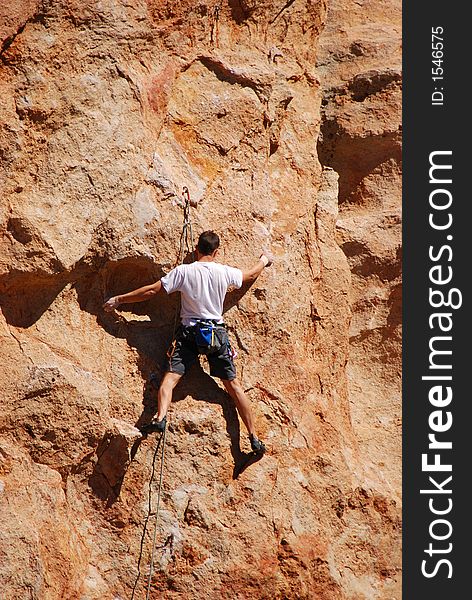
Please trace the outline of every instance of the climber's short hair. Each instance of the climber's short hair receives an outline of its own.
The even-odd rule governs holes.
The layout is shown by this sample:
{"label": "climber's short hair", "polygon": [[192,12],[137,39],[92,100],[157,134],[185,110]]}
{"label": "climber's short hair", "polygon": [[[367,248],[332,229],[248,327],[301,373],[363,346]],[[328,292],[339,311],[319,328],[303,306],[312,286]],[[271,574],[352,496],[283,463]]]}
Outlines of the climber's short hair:
{"label": "climber's short hair", "polygon": [[220,242],[219,236],[214,232],[209,230],[203,232],[199,237],[198,241],[197,246],[198,251],[203,255],[208,255],[212,254],[215,250],[219,248]]}

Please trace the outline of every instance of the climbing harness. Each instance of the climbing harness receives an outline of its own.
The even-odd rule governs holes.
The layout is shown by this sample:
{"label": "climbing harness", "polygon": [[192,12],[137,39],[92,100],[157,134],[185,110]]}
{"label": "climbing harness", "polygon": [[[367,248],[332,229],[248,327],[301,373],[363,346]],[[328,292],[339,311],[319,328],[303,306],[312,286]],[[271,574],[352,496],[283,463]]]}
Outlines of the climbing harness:
{"label": "climbing harness", "polygon": [[[163,476],[163,472],[166,437],[166,426],[158,439],[153,457],[151,475],[149,482],[148,493],[148,512],[145,521],[140,546],[140,551],[137,568],[138,572],[134,583],[130,600],[134,600],[136,590],[141,574],[141,564],[147,527],[152,511],[152,488],[154,480],[156,460],[158,455],[159,449],[162,443],[160,459],[160,471],[157,496],[157,500],[152,541],[152,546],[146,592],[146,600],[149,600],[154,566],[158,522]],[[193,235],[190,210],[192,203],[188,188],[184,186],[182,194],[184,202],[184,219],[182,231],[180,238],[179,253],[176,264],[182,264],[187,254],[192,252],[192,259],[194,259]],[[174,349],[175,347],[175,336],[177,325],[178,307],[176,307],[173,332],[172,336],[174,340]]]}
{"label": "climbing harness", "polygon": [[218,351],[222,345],[222,341],[218,335],[218,331],[225,328],[214,321],[203,320],[197,322],[194,327],[195,335],[195,341],[200,354],[208,355]]}

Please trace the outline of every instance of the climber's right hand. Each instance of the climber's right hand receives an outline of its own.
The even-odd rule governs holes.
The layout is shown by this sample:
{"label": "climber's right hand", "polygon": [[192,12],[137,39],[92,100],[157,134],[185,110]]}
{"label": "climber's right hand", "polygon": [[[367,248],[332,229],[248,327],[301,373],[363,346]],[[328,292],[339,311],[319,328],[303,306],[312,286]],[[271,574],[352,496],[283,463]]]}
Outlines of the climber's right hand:
{"label": "climber's right hand", "polygon": [[264,267],[267,267],[272,265],[274,260],[272,255],[268,254],[263,254],[260,256],[260,260],[264,263]]}
{"label": "climber's right hand", "polygon": [[104,310],[107,312],[111,312],[117,308],[120,304],[120,303],[117,296],[116,296],[109,298],[103,305]]}

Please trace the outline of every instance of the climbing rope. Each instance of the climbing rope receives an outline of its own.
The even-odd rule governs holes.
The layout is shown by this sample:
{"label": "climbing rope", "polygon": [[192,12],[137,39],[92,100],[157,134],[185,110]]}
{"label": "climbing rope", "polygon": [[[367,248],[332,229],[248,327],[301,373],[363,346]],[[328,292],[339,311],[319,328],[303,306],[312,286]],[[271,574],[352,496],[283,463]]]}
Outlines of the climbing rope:
{"label": "climbing rope", "polygon": [[[134,583],[130,600],[134,600],[135,593],[141,574],[141,564],[147,527],[152,511],[152,486],[154,481],[156,460],[162,440],[162,447],[160,461],[160,470],[154,526],[152,540],[152,546],[146,593],[146,600],[149,600],[154,566],[158,522],[163,476],[164,457],[165,453],[166,431],[166,427],[158,439],[153,457],[151,475],[149,482],[148,493],[148,510],[144,525],[140,546],[140,551],[137,568],[138,572]],[[188,252],[192,254],[192,261],[194,258],[194,252],[193,237],[190,208],[192,204],[188,188],[184,186],[182,194],[184,202],[184,218],[179,247],[179,253],[176,264],[182,264]],[[172,338],[174,338],[177,326],[178,305],[175,312],[174,323]]]}
{"label": "climbing rope", "polygon": [[[140,547],[140,551],[137,568],[138,572],[136,576],[132,591],[131,600],[134,600],[135,593],[137,585],[141,576],[141,564],[144,547],[144,545],[148,522],[151,516],[152,510],[152,486],[154,481],[156,460],[161,442],[163,439],[163,434],[161,434],[158,439],[153,457],[151,475],[148,487],[148,509],[141,538]],[[164,452],[164,445],[162,449],[161,466],[161,474],[160,481],[162,477],[162,472]],[[156,511],[155,530],[157,521],[159,502],[158,503]],[[160,493],[161,487],[159,484],[158,496],[160,499]]]}
{"label": "climbing rope", "polygon": [[160,473],[158,491],[156,511],[153,535],[151,557],[147,586],[146,600],[149,600],[149,596],[151,587],[151,584],[154,567],[154,560],[156,544],[157,530],[158,519],[160,504],[161,491],[162,487],[163,471],[164,459],[166,436],[166,428],[165,428],[159,439],[157,446],[158,447],[160,443],[161,437],[163,440],[161,458]]}

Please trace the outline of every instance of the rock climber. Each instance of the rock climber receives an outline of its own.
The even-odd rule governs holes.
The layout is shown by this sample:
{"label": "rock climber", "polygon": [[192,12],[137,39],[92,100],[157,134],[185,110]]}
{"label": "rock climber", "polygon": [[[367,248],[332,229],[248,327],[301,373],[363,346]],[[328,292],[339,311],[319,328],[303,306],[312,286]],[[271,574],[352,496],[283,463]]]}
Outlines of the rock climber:
{"label": "rock climber", "polygon": [[172,393],[178,382],[201,353],[207,354],[211,375],[220,378],[226,390],[234,401],[238,412],[248,431],[251,447],[254,452],[261,454],[265,452],[265,445],[257,437],[249,399],[237,377],[230,344],[222,315],[224,298],[229,287],[240,288],[244,282],[254,282],[264,269],[272,264],[272,260],[263,253],[257,262],[247,270],[242,270],[216,262],[216,258],[220,244],[219,236],[214,231],[205,231],[200,235],[195,250],[196,260],[192,263],[179,265],[158,281],[125,294],[112,297],[102,305],[107,312],[113,311],[121,304],[145,301],[153,297],[163,289],[168,295],[177,291],[181,292],[181,323],[167,352],[166,369],[158,391],[158,412],[156,418],[140,430],[144,433],[163,432],[166,426],[166,414],[172,400]]}

